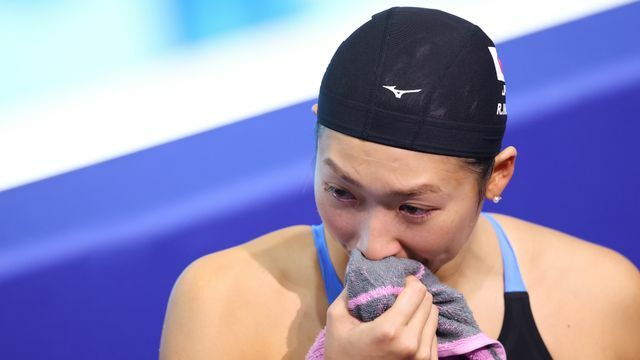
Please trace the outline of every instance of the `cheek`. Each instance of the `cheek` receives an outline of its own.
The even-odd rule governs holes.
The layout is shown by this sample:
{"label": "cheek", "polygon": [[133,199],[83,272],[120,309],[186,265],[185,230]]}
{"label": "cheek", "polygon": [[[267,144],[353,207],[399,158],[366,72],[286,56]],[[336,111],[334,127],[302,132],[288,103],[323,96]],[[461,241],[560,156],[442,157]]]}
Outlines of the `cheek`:
{"label": "cheek", "polygon": [[329,232],[335,240],[337,240],[344,248],[351,249],[357,244],[358,234],[358,225],[360,221],[358,213],[354,211],[348,211],[335,206],[323,193],[316,193],[316,203],[318,212],[325,226],[325,230]]}
{"label": "cheek", "polygon": [[446,252],[451,243],[451,235],[448,229],[438,225],[434,222],[426,224],[411,231],[403,234],[404,245],[407,251],[413,253],[414,256],[418,258],[431,259],[438,257],[444,252]]}
{"label": "cheek", "polygon": [[434,217],[422,226],[419,227],[409,233],[405,234],[405,244],[416,257],[433,260],[440,259],[450,260],[459,252],[469,235],[469,230],[462,224],[466,224],[466,219],[446,214],[439,214],[442,216]]}
{"label": "cheek", "polygon": [[460,213],[455,213],[439,219],[438,223],[432,223],[432,230],[429,242],[424,245],[422,251],[430,251],[433,255],[432,260],[436,260],[439,262],[446,262],[454,258],[459,252],[468,240],[473,227],[474,222],[471,218],[472,214]]}

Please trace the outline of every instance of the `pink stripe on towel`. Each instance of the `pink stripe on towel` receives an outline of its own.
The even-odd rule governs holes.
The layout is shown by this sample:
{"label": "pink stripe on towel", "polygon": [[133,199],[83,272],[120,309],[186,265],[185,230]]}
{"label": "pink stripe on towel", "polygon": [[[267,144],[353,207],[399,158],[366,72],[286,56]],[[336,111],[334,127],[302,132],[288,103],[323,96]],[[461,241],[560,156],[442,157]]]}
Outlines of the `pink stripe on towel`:
{"label": "pink stripe on towel", "polygon": [[425,269],[424,265],[420,264],[420,268],[418,272],[414,275],[421,281],[425,273]]}
{"label": "pink stripe on towel", "polygon": [[473,359],[482,360],[487,359],[491,360],[494,356],[488,351],[488,347],[492,348],[501,359],[506,359],[506,355],[503,346],[498,342],[490,338],[483,333],[478,333],[478,334],[465,338],[442,344],[438,344],[438,357],[442,357],[461,355],[471,353],[475,351]]}
{"label": "pink stripe on towel", "polygon": [[398,295],[403,289],[402,287],[398,287],[389,285],[375,288],[367,292],[361,294],[356,297],[349,300],[348,304],[348,308],[351,310],[358,306],[368,302],[376,298],[392,295]]}

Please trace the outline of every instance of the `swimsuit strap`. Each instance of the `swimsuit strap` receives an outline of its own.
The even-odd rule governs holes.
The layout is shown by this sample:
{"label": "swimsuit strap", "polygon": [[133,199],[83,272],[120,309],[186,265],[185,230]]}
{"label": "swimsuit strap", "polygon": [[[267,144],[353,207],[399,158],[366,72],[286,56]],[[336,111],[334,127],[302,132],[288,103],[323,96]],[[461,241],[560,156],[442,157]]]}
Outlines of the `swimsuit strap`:
{"label": "swimsuit strap", "polygon": [[501,251],[503,263],[504,285],[504,293],[513,292],[526,292],[526,288],[522,279],[518,263],[515,254],[507,237],[499,223],[490,214],[483,212],[482,213],[491,223],[499,238],[499,243]]}
{"label": "swimsuit strap", "polygon": [[326,243],[324,231],[324,226],[322,223],[318,225],[311,225],[313,232],[315,245],[318,258],[327,296],[328,302],[330,305],[336,299],[343,290],[343,286],[339,278],[331,261]]}

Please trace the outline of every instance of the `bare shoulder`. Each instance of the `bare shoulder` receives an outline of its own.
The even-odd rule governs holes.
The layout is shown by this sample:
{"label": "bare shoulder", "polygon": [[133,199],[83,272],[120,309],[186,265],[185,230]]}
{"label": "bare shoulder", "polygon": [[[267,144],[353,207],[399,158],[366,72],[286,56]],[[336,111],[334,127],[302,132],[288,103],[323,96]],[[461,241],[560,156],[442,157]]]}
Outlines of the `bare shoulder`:
{"label": "bare shoulder", "polygon": [[[308,257],[313,247],[309,226],[299,225],[276,230],[241,245],[200,257],[187,266],[176,280],[169,299],[162,336],[160,352],[160,359],[188,358],[192,359],[209,358],[258,358],[283,357],[290,347],[289,328],[296,318],[303,302],[305,277],[311,276],[314,269],[310,266]],[[308,270],[299,266],[306,261]]]}
{"label": "bare shoulder", "polygon": [[[593,356],[603,350],[602,357],[631,358],[640,351],[640,344],[632,338],[640,332],[640,273],[634,264],[618,252],[552,228],[507,215],[491,213],[502,226],[510,240],[520,264],[524,280],[531,298],[531,305],[543,338],[548,345],[566,343],[567,337],[584,339],[570,348],[555,345],[557,358],[564,358],[563,348],[576,354],[575,349],[579,348],[591,351]],[[619,352],[615,357],[611,348]]]}
{"label": "bare shoulder", "polygon": [[[637,274],[637,269],[627,258],[613,250],[558,230],[505,214],[489,213],[497,219],[509,237],[515,247],[520,247],[528,253],[535,254],[538,262],[544,260],[559,264],[564,263],[569,263],[580,266],[588,266],[588,271],[594,268],[592,261],[605,262],[610,266],[606,269],[599,269],[601,273],[609,271],[616,275],[621,271],[625,273]],[[539,256],[543,256],[542,260]]]}
{"label": "bare shoulder", "polygon": [[631,285],[630,280],[640,281],[638,270],[633,263],[616,251],[552,228],[541,225],[509,215],[489,213],[496,218],[504,229],[517,253],[520,262],[528,262],[549,270],[572,270],[569,278],[587,278],[591,281],[598,279],[609,279],[609,283],[615,279],[626,280],[626,285]]}

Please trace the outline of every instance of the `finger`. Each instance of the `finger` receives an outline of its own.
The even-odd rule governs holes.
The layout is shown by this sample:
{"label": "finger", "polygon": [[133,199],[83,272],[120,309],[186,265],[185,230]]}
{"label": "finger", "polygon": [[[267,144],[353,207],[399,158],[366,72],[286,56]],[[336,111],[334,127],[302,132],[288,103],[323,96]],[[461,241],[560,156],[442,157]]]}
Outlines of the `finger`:
{"label": "finger", "polygon": [[317,116],[317,109],[318,105],[317,103],[312,106],[312,110]]}
{"label": "finger", "polygon": [[429,316],[424,326],[420,343],[417,353],[417,359],[437,359],[437,337],[436,332],[438,323],[439,313],[438,307],[432,304],[429,314]]}
{"label": "finger", "polygon": [[437,337],[435,336],[434,335],[433,339],[431,352],[430,357],[431,360],[438,360],[438,348]]}
{"label": "finger", "polygon": [[337,323],[341,323],[346,322],[347,324],[354,325],[360,323],[357,319],[351,315],[348,309],[348,294],[345,286],[342,291],[338,296],[329,306],[327,310],[327,326],[328,326],[335,321]]}
{"label": "finger", "polygon": [[423,297],[419,307],[414,314],[414,315],[409,321],[407,325],[406,331],[408,331],[415,336],[421,337],[423,330],[430,315],[432,304],[433,299],[430,293],[427,291]]}
{"label": "finger", "polygon": [[328,306],[327,312],[335,312],[336,314],[340,314],[344,312],[348,312],[348,299],[347,301],[348,296],[346,287],[343,288],[343,289],[333,302]]}
{"label": "finger", "polygon": [[401,293],[399,294],[391,308],[390,308],[375,320],[380,323],[385,323],[384,327],[388,327],[391,329],[396,329],[406,325],[414,315],[414,314],[419,307],[426,292],[426,288],[414,275],[410,275],[405,278],[405,286]]}

